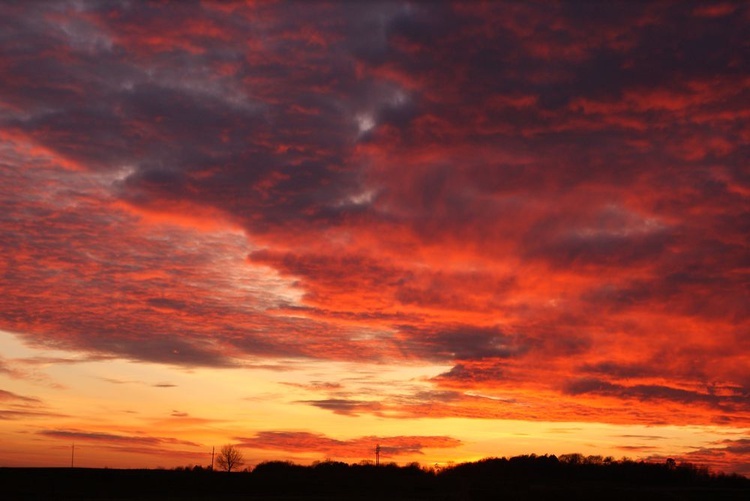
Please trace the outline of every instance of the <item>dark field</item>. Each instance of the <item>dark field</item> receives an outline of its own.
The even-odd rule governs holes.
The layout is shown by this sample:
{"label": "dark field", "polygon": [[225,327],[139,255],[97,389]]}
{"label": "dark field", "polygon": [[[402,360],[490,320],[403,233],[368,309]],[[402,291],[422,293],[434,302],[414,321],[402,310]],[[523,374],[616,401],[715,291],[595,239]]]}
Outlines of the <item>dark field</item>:
{"label": "dark field", "polygon": [[585,461],[565,462],[553,457],[524,456],[508,459],[488,459],[473,463],[466,463],[438,471],[424,470],[415,465],[400,467],[392,464],[380,466],[324,462],[309,467],[283,462],[271,462],[258,465],[252,472],[226,473],[199,468],[179,470],[139,470],[44,468],[0,468],[1,499],[14,500],[140,500],[231,500],[340,500],[349,499],[402,501],[411,500],[528,500],[546,499],[615,500],[750,500],[750,479],[736,475],[716,475],[693,465],[648,464],[628,461],[593,464]]}

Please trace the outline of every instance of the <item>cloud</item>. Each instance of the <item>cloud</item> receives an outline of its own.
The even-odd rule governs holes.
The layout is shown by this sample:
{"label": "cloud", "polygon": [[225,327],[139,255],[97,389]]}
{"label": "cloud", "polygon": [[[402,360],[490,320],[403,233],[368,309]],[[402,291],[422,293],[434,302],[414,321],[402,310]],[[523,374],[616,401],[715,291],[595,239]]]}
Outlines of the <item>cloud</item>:
{"label": "cloud", "polygon": [[376,413],[383,407],[381,403],[373,401],[355,400],[351,400],[336,398],[332,398],[321,400],[312,400],[300,401],[300,403],[304,403],[326,410],[330,410],[337,414],[346,415],[356,415],[361,412]]}
{"label": "cloud", "polygon": [[638,439],[645,440],[661,440],[666,438],[668,438],[663,436],[657,435],[650,435],[625,434],[617,436],[620,438]]}
{"label": "cloud", "polygon": [[148,385],[155,388],[170,388],[178,386],[171,383],[164,382],[160,383],[147,383],[142,381],[132,380],[125,380],[113,378],[99,378],[105,381],[114,384],[122,385],[123,384],[127,384]]}
{"label": "cloud", "polygon": [[285,385],[308,390],[315,391],[332,391],[339,390],[343,388],[343,384],[336,382],[312,381],[306,384],[302,383],[298,383],[284,382]]}
{"label": "cloud", "polygon": [[12,401],[26,403],[39,403],[41,402],[38,398],[24,396],[5,390],[0,389],[0,400],[8,401]]}
{"label": "cloud", "polygon": [[54,357],[36,356],[38,357],[17,358],[12,361],[16,363],[33,366],[64,365],[101,361],[110,359],[112,357],[100,356],[90,356],[77,358],[59,357]]}
{"label": "cloud", "polygon": [[[409,413],[597,420],[739,422],[747,415],[749,298],[746,292],[750,179],[747,173],[747,67],[736,51],[746,30],[747,6],[730,2],[706,6],[637,3],[485,4],[316,3],[291,11],[275,4],[27,3],[3,6],[0,97],[0,242],[0,325],[34,345],[78,352],[80,357],[111,357],[189,367],[237,368],[274,365],[274,360],[303,359],[454,365],[429,381],[433,390],[499,396],[506,401],[470,396],[435,406],[407,405]],[[365,397],[335,395],[305,403],[341,413],[382,412]],[[633,399],[645,403],[642,417],[630,408]],[[700,405],[702,413],[689,418],[690,405]]]}
{"label": "cloud", "polygon": [[41,410],[23,409],[2,409],[0,412],[0,420],[16,420],[23,421],[29,419],[66,418],[64,417],[69,417],[65,414]]}
{"label": "cloud", "polygon": [[722,441],[726,446],[726,451],[731,453],[738,454],[750,454],[750,438],[742,438],[744,439],[732,440],[728,440]]}
{"label": "cloud", "polygon": [[20,421],[30,419],[61,418],[66,417],[63,413],[51,411],[43,400],[35,397],[20,394],[6,390],[0,389],[0,402],[3,402],[3,407],[0,411],[0,420],[4,420],[8,421],[15,420]]}
{"label": "cloud", "polygon": [[[744,437],[739,439],[728,439],[703,447],[697,448],[684,454],[676,455],[674,459],[693,464],[709,466],[713,471],[732,472],[747,476],[750,472],[750,439]],[[663,456],[653,456],[649,459],[663,460]]]}
{"label": "cloud", "polygon": [[621,445],[616,447],[617,449],[632,453],[647,453],[653,451],[653,447],[643,446]]}
{"label": "cloud", "polygon": [[104,432],[89,432],[72,429],[53,429],[51,430],[42,430],[37,433],[40,435],[57,439],[76,440],[87,442],[101,442],[109,445],[138,446],[145,446],[151,448],[170,445],[178,445],[196,447],[201,445],[193,442],[171,438],[140,435],[123,435]]}
{"label": "cloud", "polygon": [[470,325],[458,326],[440,326],[438,332],[432,332],[428,329],[418,330],[407,328],[403,329],[401,333],[404,339],[402,350],[419,358],[445,360],[481,360],[487,358],[500,358],[521,357],[530,347],[530,341],[523,338],[523,336],[504,333],[500,328],[483,328]]}
{"label": "cloud", "polygon": [[458,364],[451,368],[448,372],[441,374],[435,378],[439,381],[455,381],[460,384],[464,383],[488,381],[495,381],[504,379],[503,363],[496,363],[490,366],[477,366],[477,364]]}
{"label": "cloud", "polygon": [[630,379],[658,376],[659,372],[658,367],[653,364],[643,363],[634,363],[626,364],[610,361],[605,361],[592,364],[584,364],[581,368],[581,372],[593,374],[607,375],[621,379]]}
{"label": "cloud", "polygon": [[[743,420],[748,413],[747,398],[747,389],[740,387],[717,388],[705,387],[700,390],[675,387],[657,384],[645,384],[625,385],[613,383],[598,379],[587,378],[566,382],[563,392],[570,395],[599,395],[625,402],[635,400],[647,404],[640,406],[639,411],[643,415],[650,411],[654,414],[654,418],[664,422],[678,422],[685,418],[679,414],[688,414],[689,408],[702,409],[702,413],[713,416],[714,422],[723,423]],[[674,413],[671,419],[667,417],[659,418],[655,411],[661,404],[666,404],[674,410],[680,409],[680,413]]]}
{"label": "cloud", "polygon": [[380,444],[382,456],[389,457],[416,454],[424,454],[424,449],[437,448],[453,448],[462,445],[461,441],[447,436],[398,436],[382,437],[368,436],[345,440],[333,439],[325,435],[298,431],[262,431],[252,437],[244,438],[240,437],[238,446],[256,449],[265,449],[297,453],[312,452],[329,457],[352,458],[368,458],[374,455],[375,446]]}
{"label": "cloud", "polygon": [[607,394],[614,394],[626,398],[635,398],[643,400],[657,399],[670,400],[685,403],[701,403],[716,406],[735,404],[742,408],[746,402],[747,390],[740,388],[731,388],[728,393],[717,394],[709,389],[704,392],[700,392],[659,385],[639,385],[627,386],[610,383],[606,381],[595,379],[582,379],[569,382],[565,387],[565,392],[572,394],[584,394],[588,393]]}

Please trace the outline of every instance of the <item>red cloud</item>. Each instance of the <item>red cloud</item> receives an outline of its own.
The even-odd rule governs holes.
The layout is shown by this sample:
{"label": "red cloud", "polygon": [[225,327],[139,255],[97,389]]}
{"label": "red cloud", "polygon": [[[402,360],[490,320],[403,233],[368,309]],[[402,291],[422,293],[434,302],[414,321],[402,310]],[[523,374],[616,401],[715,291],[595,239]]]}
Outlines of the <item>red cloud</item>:
{"label": "red cloud", "polygon": [[403,436],[381,437],[370,436],[346,440],[335,440],[324,435],[305,432],[281,431],[267,431],[257,433],[254,437],[246,438],[238,438],[240,447],[275,450],[289,452],[295,452],[318,453],[322,455],[346,458],[367,458],[374,455],[375,445],[380,445],[383,457],[393,457],[401,455],[423,454],[423,449],[434,448],[453,448],[461,445],[461,441],[450,437],[442,436]]}

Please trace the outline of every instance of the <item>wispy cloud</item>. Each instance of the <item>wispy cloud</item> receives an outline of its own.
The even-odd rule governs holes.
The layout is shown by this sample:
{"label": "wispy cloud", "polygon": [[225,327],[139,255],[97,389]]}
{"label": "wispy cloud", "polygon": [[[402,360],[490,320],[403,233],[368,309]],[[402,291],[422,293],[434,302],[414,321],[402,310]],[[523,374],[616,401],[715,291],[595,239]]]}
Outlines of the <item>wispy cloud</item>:
{"label": "wispy cloud", "polygon": [[41,401],[37,398],[20,395],[9,391],[0,389],[0,400],[6,401],[28,403],[40,403]]}
{"label": "wispy cloud", "polygon": [[68,440],[75,440],[97,442],[101,442],[109,444],[116,444],[135,445],[153,447],[157,447],[165,445],[178,445],[199,447],[201,445],[194,442],[165,437],[158,437],[143,435],[126,435],[101,432],[89,432],[78,430],[56,429],[54,430],[43,430],[37,433],[44,436]]}

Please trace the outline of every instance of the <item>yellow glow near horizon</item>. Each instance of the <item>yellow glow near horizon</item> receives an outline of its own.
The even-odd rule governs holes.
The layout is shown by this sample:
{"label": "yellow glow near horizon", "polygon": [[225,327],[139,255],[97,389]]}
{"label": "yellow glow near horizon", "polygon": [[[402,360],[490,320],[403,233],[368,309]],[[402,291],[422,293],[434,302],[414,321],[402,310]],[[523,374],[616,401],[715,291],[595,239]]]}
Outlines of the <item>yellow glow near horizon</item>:
{"label": "yellow glow near horizon", "polygon": [[[307,386],[314,382],[336,382],[345,391],[360,394],[362,399],[373,399],[373,392],[396,393],[399,388],[426,386],[424,379],[446,370],[442,367],[356,365],[305,360],[287,361],[283,370],[235,368],[231,369],[185,368],[115,359],[70,362],[70,354],[59,350],[30,347],[9,333],[0,333],[0,347],[10,371],[0,374],[1,386],[19,397],[18,407],[37,414],[23,420],[0,420],[0,435],[5,445],[0,456],[0,465],[66,465],[70,460],[70,445],[77,442],[79,466],[139,467],[165,467],[206,463],[210,447],[251,437],[262,431],[307,432],[345,442],[363,437],[424,436],[452,436],[462,441],[456,448],[425,449],[423,453],[383,459],[402,463],[417,461],[426,465],[476,460],[486,457],[538,453],[560,454],[573,452],[616,457],[685,454],[697,446],[715,444],[728,436],[739,436],[748,430],[714,426],[654,426],[593,423],[479,419],[440,417],[402,418],[384,417],[375,413],[339,414],[301,402],[321,397]],[[245,450],[249,465],[273,458],[307,462],[329,458],[350,461],[372,459],[341,457],[316,451],[286,451],[282,449]],[[136,439],[132,449],[117,450],[110,444],[42,434],[46,431],[78,432]],[[165,440],[156,447],[138,447],[137,438]],[[370,379],[377,372],[378,381]]]}

